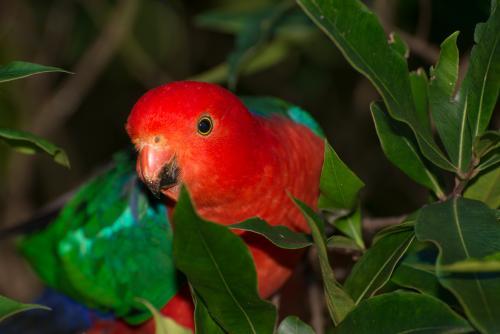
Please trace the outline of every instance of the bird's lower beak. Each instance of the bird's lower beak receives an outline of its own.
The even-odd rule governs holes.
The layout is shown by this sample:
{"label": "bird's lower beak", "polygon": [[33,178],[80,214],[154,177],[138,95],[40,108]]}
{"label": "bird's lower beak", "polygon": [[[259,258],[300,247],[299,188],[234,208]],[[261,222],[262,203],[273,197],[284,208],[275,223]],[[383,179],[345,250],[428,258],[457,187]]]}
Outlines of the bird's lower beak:
{"label": "bird's lower beak", "polygon": [[140,150],[137,162],[137,172],[141,179],[155,196],[159,198],[162,192],[170,197],[172,197],[169,190],[178,185],[179,171],[174,153],[170,150],[156,147],[150,145],[146,145]]}

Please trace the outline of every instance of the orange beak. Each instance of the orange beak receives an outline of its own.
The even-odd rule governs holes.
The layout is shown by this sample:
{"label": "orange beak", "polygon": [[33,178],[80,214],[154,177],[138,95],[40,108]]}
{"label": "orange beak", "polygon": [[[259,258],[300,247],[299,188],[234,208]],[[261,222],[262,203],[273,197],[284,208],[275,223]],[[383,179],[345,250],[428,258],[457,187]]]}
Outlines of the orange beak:
{"label": "orange beak", "polygon": [[156,197],[160,197],[161,193],[166,193],[170,189],[178,185],[179,171],[175,157],[175,154],[170,150],[150,145],[146,145],[139,151],[139,155],[137,161],[137,173],[141,179]]}

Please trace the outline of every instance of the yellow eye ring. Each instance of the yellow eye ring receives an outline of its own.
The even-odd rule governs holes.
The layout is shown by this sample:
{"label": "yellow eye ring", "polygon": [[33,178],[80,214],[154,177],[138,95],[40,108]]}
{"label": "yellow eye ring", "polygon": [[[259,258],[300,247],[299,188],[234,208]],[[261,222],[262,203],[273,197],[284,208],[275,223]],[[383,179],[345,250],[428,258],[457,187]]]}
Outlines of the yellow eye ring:
{"label": "yellow eye ring", "polygon": [[197,127],[198,133],[204,136],[206,136],[211,133],[211,132],[213,128],[213,122],[210,116],[202,116],[198,121]]}

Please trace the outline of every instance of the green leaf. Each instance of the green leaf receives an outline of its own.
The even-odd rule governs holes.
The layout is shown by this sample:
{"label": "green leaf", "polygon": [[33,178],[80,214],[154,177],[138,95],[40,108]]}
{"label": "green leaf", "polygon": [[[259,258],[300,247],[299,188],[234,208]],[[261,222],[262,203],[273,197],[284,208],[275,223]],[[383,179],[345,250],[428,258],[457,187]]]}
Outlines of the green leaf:
{"label": "green leaf", "polygon": [[419,240],[432,242],[439,248],[439,254],[436,266],[436,272],[441,284],[453,293],[459,301],[468,317],[478,330],[484,333],[496,333],[500,331],[500,310],[497,298],[500,294],[500,277],[477,273],[464,273],[456,274],[443,272],[442,266],[473,258],[481,258],[500,251],[500,226],[497,222],[494,211],[481,202],[460,198],[453,198],[445,202],[433,204],[421,209],[416,225],[416,233]]}
{"label": "green leaf", "polygon": [[425,71],[421,67],[416,71],[410,72],[410,82],[413,99],[416,113],[420,123],[426,127],[430,127],[429,107],[428,102],[428,79]]}
{"label": "green leaf", "polygon": [[72,73],[65,70],[55,67],[41,65],[27,62],[19,61],[14,61],[0,67],[0,83],[27,77],[33,75],[42,73],[55,72]]}
{"label": "green leaf", "polygon": [[418,213],[418,211],[416,211],[406,217],[401,223],[394,225],[389,226],[382,229],[373,237],[372,244],[376,243],[381,239],[390,234],[408,231],[414,231],[414,227],[416,218]]}
{"label": "green leaf", "polygon": [[469,184],[464,193],[464,197],[481,201],[487,204],[490,208],[495,209],[500,207],[500,168],[493,168],[481,173]]}
{"label": "green leaf", "polygon": [[404,58],[408,58],[410,53],[409,48],[406,42],[395,32],[391,32],[389,35],[389,44],[393,50],[397,52],[400,56]]}
{"label": "green leaf", "polygon": [[477,259],[471,258],[464,260],[441,266],[441,270],[444,272],[467,273],[496,273],[500,272],[500,253],[497,253],[492,256],[488,256],[481,259]]}
{"label": "green leaf", "polygon": [[325,142],[324,161],[321,174],[320,185],[320,195],[318,204],[318,208],[333,211],[340,211],[345,214],[351,211],[357,203],[358,199],[358,193],[364,184],[349,168],[339,157],[326,140]]}
{"label": "green leaf", "polygon": [[303,214],[311,230],[314,242],[317,249],[320,267],[322,275],[324,288],[325,292],[326,302],[330,315],[335,325],[339,324],[354,307],[354,303],[350,296],[345,292],[341,286],[336,280],[332,269],[329,262],[327,251],[327,243],[324,231],[324,223],[316,213],[304,203],[297,199],[293,199]]}
{"label": "green leaf", "polygon": [[194,315],[195,325],[195,334],[223,334],[225,333],[221,327],[217,323],[209,313],[206,306],[200,298],[200,297],[196,295],[196,292],[192,291],[195,307]]}
{"label": "green leaf", "polygon": [[328,248],[333,249],[342,249],[356,251],[364,251],[364,249],[359,246],[353,239],[340,235],[334,235],[330,237],[329,237],[327,241],[327,244]]}
{"label": "green leaf", "polygon": [[26,154],[33,154],[37,152],[43,152],[51,156],[54,160],[56,162],[64,166],[69,168],[69,161],[65,152],[60,148],[42,138],[28,132],[3,128],[0,128],[0,140],[4,141],[16,150]]}
{"label": "green leaf", "polygon": [[476,157],[480,159],[492,151],[500,147],[500,131],[487,131],[479,137],[477,137],[474,143],[473,149]]}
{"label": "green leaf", "polygon": [[277,329],[276,334],[314,334],[314,330],[308,325],[295,316],[288,316],[282,321]]}
{"label": "green leaf", "polygon": [[354,266],[344,285],[346,290],[358,305],[363,299],[368,298],[373,295],[388,282],[394,269],[409,248],[415,238],[413,230],[404,230],[404,231],[387,234],[385,237],[379,239],[372,247],[367,250]]}
{"label": "green leaf", "polygon": [[276,25],[284,14],[291,8],[290,3],[285,1],[269,8],[256,15],[252,16],[245,20],[244,24],[236,39],[236,44],[234,49],[229,55],[227,61],[229,67],[228,80],[228,86],[233,90],[235,89],[239,72],[244,63],[248,61],[257,54],[257,52],[271,37],[274,32]]}
{"label": "green leaf", "polygon": [[154,321],[155,325],[155,334],[192,334],[192,330],[178,324],[171,318],[164,316],[150,303],[146,299],[137,298],[137,301],[143,304],[150,311],[153,316]]}
{"label": "green leaf", "polygon": [[458,304],[454,297],[450,292],[440,285],[435,269],[435,264],[438,252],[434,244],[415,241],[404,257],[397,266],[392,274],[391,281],[401,287],[413,289],[440,299],[444,301],[449,305],[454,305]]}
{"label": "green leaf", "polygon": [[489,18],[486,23],[481,23],[476,26],[474,37],[476,44],[472,49],[468,69],[461,87],[459,95],[459,100],[460,108],[464,110],[467,109],[468,119],[472,138],[481,135],[488,126],[493,111],[497,102],[500,86],[500,19],[499,0],[492,0],[492,11]]}
{"label": "green leaf", "polygon": [[468,323],[444,303],[430,296],[409,292],[396,291],[371,298],[359,304],[334,331],[334,334],[363,334],[382,333],[386,334],[407,333],[420,333],[424,334],[445,333],[466,333],[472,331]]}
{"label": "green leaf", "polygon": [[47,307],[42,305],[32,304],[25,304],[21,303],[0,295],[0,322],[13,315],[21,312],[34,309],[51,310],[51,309]]}
{"label": "green leaf", "polygon": [[453,99],[456,83],[458,78],[459,58],[459,52],[456,45],[456,41],[459,33],[455,32],[446,39],[441,45],[441,51],[439,59],[435,69],[431,69],[431,79],[429,89],[429,97],[431,113],[433,117],[435,126],[446,149],[453,163],[462,171],[469,167],[472,145],[470,131],[467,121],[467,110],[458,108],[458,104]]}
{"label": "green leaf", "polygon": [[476,168],[477,171],[483,171],[495,166],[500,163],[500,150],[494,150],[493,152],[483,159],[483,160]]}
{"label": "green leaf", "polygon": [[419,152],[417,147],[414,141],[414,137],[405,124],[392,119],[383,111],[378,103],[371,103],[371,111],[377,133],[383,150],[387,158],[413,180],[418,183],[433,191],[438,198],[444,198],[444,193],[436,177],[426,166],[423,158]]}
{"label": "green leaf", "polygon": [[174,215],[176,226],[174,236],[174,259],[178,269],[186,275],[192,287],[204,302],[211,316],[227,331],[233,333],[272,333],[276,317],[276,311],[273,305],[261,299],[257,291],[257,277],[252,257],[245,243],[225,226],[202,220],[196,213],[186,189],[182,188]]}
{"label": "green leaf", "polygon": [[358,205],[357,209],[349,215],[342,217],[334,221],[335,227],[354,240],[359,249],[365,249],[365,245],[362,236],[362,226],[361,211],[361,207]]}
{"label": "green leaf", "polygon": [[355,69],[368,78],[381,94],[391,116],[400,121],[407,123],[414,132],[423,154],[431,161],[443,169],[454,172],[455,168],[444,155],[434,141],[430,127],[426,124],[421,123],[415,111],[406,59],[388,43],[383,28],[374,14],[359,0],[298,0],[299,4],[309,16],[332,40]]}
{"label": "green leaf", "polygon": [[258,218],[252,218],[242,222],[228,226],[229,228],[250,231],[262,235],[274,244],[279,247],[287,249],[295,249],[304,248],[312,245],[312,240],[310,236],[306,234],[292,231],[288,227],[279,225],[277,226],[272,226],[263,220]]}

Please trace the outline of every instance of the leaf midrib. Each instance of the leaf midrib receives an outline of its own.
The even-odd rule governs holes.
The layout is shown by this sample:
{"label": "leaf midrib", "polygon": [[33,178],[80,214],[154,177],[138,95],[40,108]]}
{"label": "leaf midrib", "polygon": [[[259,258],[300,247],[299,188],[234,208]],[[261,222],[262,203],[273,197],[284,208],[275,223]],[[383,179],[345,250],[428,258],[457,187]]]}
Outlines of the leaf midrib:
{"label": "leaf midrib", "polygon": [[[459,220],[458,215],[458,209],[457,205],[458,199],[454,198],[452,202],[453,212],[453,220],[456,226],[460,241],[467,259],[470,259],[471,257],[467,248],[463,234],[463,232],[461,229]],[[493,317],[485,296],[482,286],[480,283],[476,273],[473,273],[474,279],[479,292],[483,303],[490,319],[494,322],[494,318]]]}
{"label": "leaf midrib", "polygon": [[249,316],[234,295],[232,291],[226,281],[224,276],[221,271],[214,257],[210,248],[206,242],[204,237],[202,233],[201,234],[201,229],[198,229],[198,233],[200,236],[201,241],[209,256],[213,264],[216,269],[219,276],[230,296],[231,298],[245,317],[252,331],[252,333],[257,334],[257,333]]}
{"label": "leaf midrib", "polygon": [[[393,260],[394,254],[395,254],[402,248],[406,246],[406,247],[412,242],[415,237],[415,235],[411,235],[406,239],[388,256],[386,260],[373,277],[373,278],[362,292],[355,302],[356,306],[363,299],[367,292],[378,278],[378,277],[388,263]],[[399,258],[401,258],[402,254],[400,254]]]}
{"label": "leaf midrib", "polygon": [[[375,81],[380,82],[382,86],[392,99],[399,108],[400,110],[404,110],[399,102],[385,84],[367,64],[362,57],[358,55],[358,53],[353,51],[354,49],[350,44],[348,40],[344,39],[343,41],[350,50],[356,57],[364,66],[368,72],[375,74],[374,77]],[[415,129],[415,124],[410,123],[408,120],[404,119],[405,123],[409,125],[415,133],[417,138],[419,138],[423,140],[433,152],[437,154],[447,165],[453,169],[455,169],[455,166],[445,158],[441,152],[437,148],[434,143],[430,142],[425,136],[419,134]],[[340,50],[351,65],[362,73],[366,75],[371,82],[371,79],[366,72],[361,69],[360,67],[353,63],[345,53],[343,49],[339,46]],[[322,30],[330,37],[330,32],[318,22],[317,18],[313,15],[311,15],[313,19],[320,28]],[[322,12],[315,0],[310,0],[315,4],[317,12]],[[303,6],[301,6],[305,11],[311,14],[309,10]],[[332,26],[336,26],[334,25],[327,16],[329,22]],[[332,39],[335,44],[340,44],[334,40]],[[374,86],[378,89],[377,85]]]}

